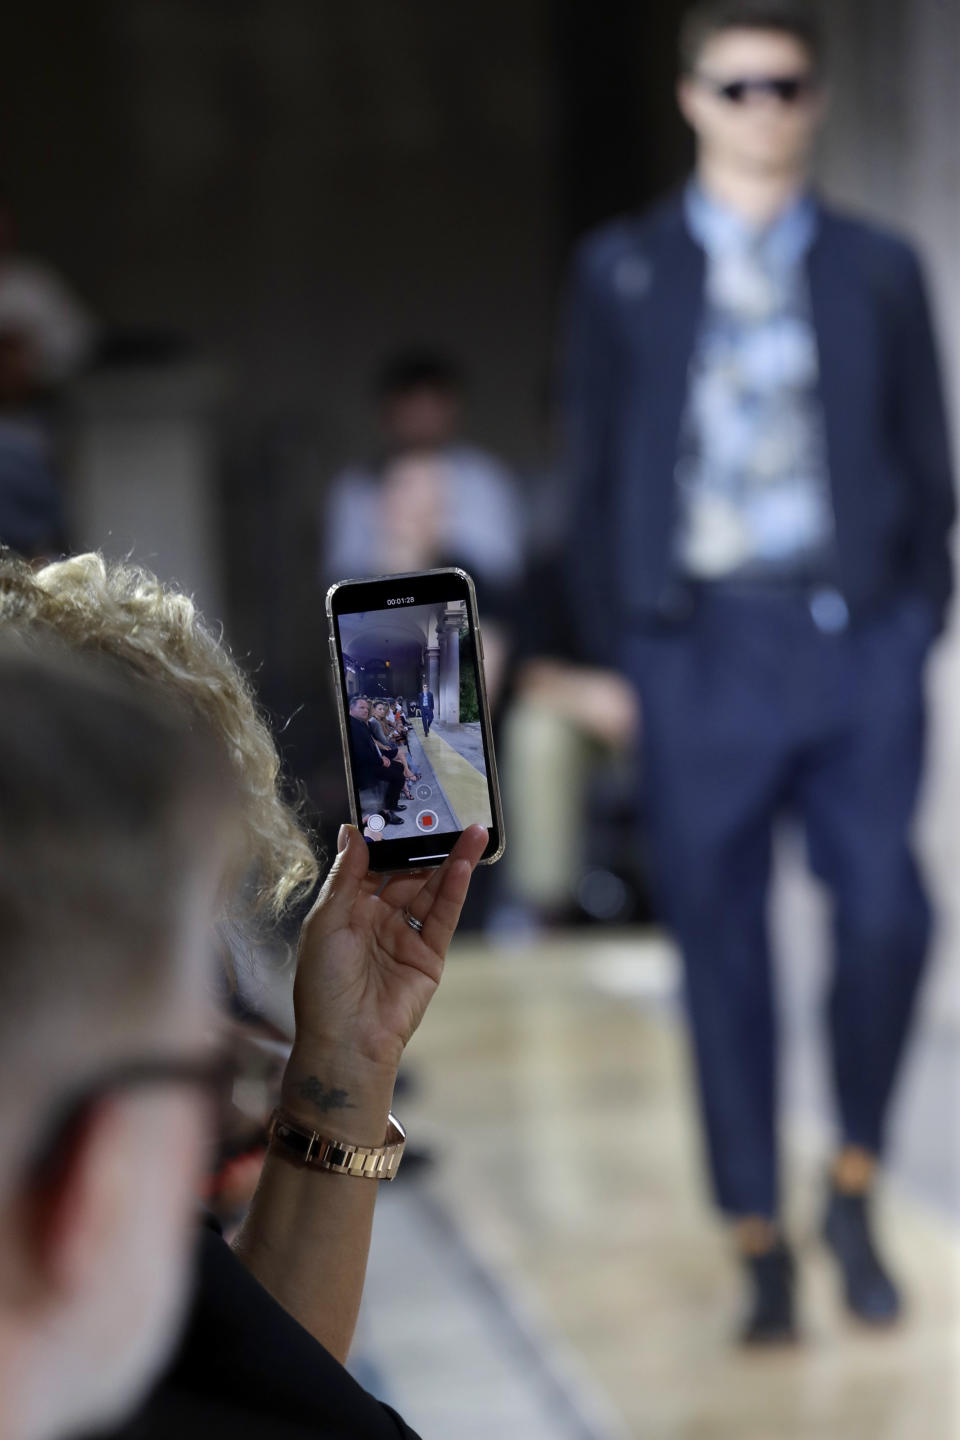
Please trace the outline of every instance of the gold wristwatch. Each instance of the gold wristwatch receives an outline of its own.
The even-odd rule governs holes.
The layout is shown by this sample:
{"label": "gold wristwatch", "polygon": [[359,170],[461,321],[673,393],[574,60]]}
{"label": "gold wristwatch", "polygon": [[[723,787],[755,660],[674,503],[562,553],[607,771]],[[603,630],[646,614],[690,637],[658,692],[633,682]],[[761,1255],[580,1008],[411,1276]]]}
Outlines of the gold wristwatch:
{"label": "gold wristwatch", "polygon": [[328,1137],[293,1123],[277,1108],[271,1117],[268,1133],[271,1145],[277,1144],[287,1156],[309,1166],[334,1173],[378,1180],[392,1180],[396,1175],[404,1149],[406,1136],[404,1129],[391,1113],[388,1118],[388,1128],[385,1143],[378,1147],[363,1146]]}

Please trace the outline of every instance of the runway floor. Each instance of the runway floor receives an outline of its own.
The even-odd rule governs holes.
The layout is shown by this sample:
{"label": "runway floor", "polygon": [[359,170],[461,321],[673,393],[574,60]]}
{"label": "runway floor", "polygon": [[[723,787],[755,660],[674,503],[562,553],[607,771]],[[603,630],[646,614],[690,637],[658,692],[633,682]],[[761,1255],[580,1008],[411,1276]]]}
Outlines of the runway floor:
{"label": "runway floor", "polygon": [[479,725],[449,726],[435,724],[429,736],[424,737],[421,720],[414,720],[409,750],[411,766],[421,777],[418,782],[411,782],[412,799],[402,799],[402,825],[390,828],[389,839],[414,838],[422,834],[456,831],[477,820],[486,821],[489,813],[486,783],[482,770],[482,742],[479,736]]}
{"label": "runway floor", "polygon": [[801,1016],[791,1027],[786,1068],[797,1070],[786,1128],[791,1232],[800,1252],[805,1343],[759,1356],[739,1352],[729,1343],[739,1295],[723,1232],[713,1223],[703,1198],[698,1141],[689,1104],[684,1037],[675,998],[676,966],[670,947],[657,936],[567,937],[512,951],[461,942],[451,956],[442,987],[408,1053],[416,1090],[398,1106],[414,1144],[436,1150],[436,1165],[383,1188],[353,1363],[371,1386],[397,1405],[425,1440],[629,1440],[953,1440],[959,1433],[960,1216],[943,1175],[956,1172],[956,1116],[945,1134],[930,1103],[928,1057],[936,1053],[936,1084],[956,1087],[960,1071],[960,1034],[940,1032],[930,1016],[919,1035],[898,1107],[892,1172],[881,1197],[882,1238],[909,1297],[909,1315],[898,1328],[879,1335],[856,1329],[840,1310],[833,1273],[816,1235],[828,1129],[802,1082],[810,1048]]}

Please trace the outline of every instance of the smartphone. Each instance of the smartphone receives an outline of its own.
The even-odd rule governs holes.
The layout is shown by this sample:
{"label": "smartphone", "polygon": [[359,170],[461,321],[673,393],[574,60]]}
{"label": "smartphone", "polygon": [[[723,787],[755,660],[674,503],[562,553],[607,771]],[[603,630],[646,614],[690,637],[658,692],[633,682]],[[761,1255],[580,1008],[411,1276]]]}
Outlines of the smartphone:
{"label": "smartphone", "polygon": [[504,851],[502,812],[484,677],[483,654],[473,581],[461,568],[443,569],[335,583],[327,593],[326,606],[352,817],[369,842],[371,870],[401,873],[442,864],[465,827],[480,822],[489,830],[489,841],[480,863],[494,863]]}

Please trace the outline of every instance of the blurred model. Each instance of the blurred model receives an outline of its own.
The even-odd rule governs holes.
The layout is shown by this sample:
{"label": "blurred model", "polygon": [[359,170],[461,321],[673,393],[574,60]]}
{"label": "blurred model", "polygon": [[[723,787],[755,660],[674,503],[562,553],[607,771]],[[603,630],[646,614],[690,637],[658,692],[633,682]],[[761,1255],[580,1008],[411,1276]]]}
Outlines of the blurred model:
{"label": "blurred model", "polygon": [[610,225],[587,239],[576,259],[567,347],[566,414],[577,493],[570,563],[586,640],[634,679],[643,705],[645,811],[661,908],[681,945],[715,1197],[734,1226],[751,1285],[744,1339],[761,1342],[795,1335],[793,1261],[780,1227],[775,1110],[776,1051],[767,914],[774,816],[789,805],[805,823],[811,866],[832,890],[836,958],[828,1014],[840,1132],[825,1199],[824,1233],[841,1267],[848,1305],[863,1321],[886,1323],[899,1314],[901,1298],[871,1239],[869,1204],[887,1113],[927,949],[931,915],[909,844],[923,755],[923,666],[952,589],[947,540],[955,508],[941,387],[920,265],[904,240],[825,206],[809,187],[810,154],[825,108],[821,37],[810,7],[792,0],[715,0],[693,6],[684,25],[679,103],[698,141],[696,171],[684,191],[646,214]]}

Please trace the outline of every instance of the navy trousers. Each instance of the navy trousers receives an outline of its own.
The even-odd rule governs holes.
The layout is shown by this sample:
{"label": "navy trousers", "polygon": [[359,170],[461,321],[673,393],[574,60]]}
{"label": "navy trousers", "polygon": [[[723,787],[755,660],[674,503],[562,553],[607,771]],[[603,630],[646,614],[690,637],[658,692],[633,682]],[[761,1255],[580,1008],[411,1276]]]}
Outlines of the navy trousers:
{"label": "navy trousers", "polygon": [[773,823],[780,812],[792,810],[804,824],[811,867],[832,891],[834,923],[834,963],[828,1015],[836,1098],[843,1141],[880,1152],[887,1110],[927,949],[931,916],[911,850],[910,833],[922,768],[924,727],[923,664],[935,631],[932,616],[922,597],[903,597],[884,613],[834,634],[819,630],[803,593],[703,587],[690,623],[628,640],[625,662],[641,693],[644,731],[642,802],[649,837],[654,891],[684,954],[685,987],[710,1164],[718,1204],[731,1215],[776,1215],[778,1208],[776,1145],[776,1046],[767,917]]}

